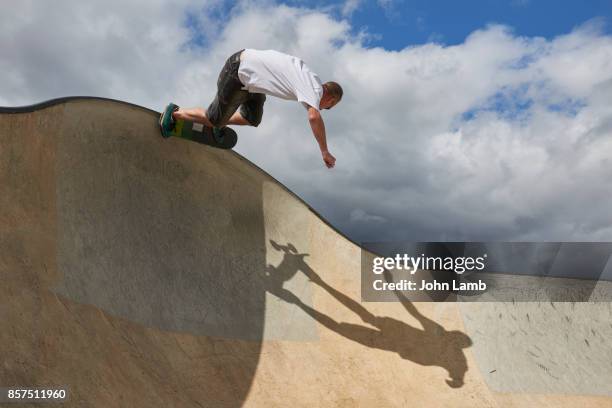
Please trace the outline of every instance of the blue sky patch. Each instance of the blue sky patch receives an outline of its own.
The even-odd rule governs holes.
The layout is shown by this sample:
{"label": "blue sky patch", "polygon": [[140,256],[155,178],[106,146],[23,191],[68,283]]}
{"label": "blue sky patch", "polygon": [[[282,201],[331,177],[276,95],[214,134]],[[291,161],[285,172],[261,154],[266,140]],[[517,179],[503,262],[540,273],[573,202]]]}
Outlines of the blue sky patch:
{"label": "blue sky patch", "polygon": [[[408,46],[434,42],[450,45],[461,44],[469,34],[490,24],[502,24],[512,27],[517,36],[552,38],[570,32],[572,29],[593,19],[600,19],[606,23],[612,20],[612,3],[608,0],[563,1],[543,0],[477,0],[457,1],[425,0],[368,0],[354,1],[355,9],[349,14],[341,13],[347,3],[343,1],[329,1],[315,0],[305,1],[295,0],[284,3],[295,6],[311,7],[329,11],[337,18],[346,18],[351,24],[354,35],[365,30],[372,35],[367,45],[373,47],[382,47],[388,50],[399,50]],[[603,25],[603,33],[611,33],[610,27],[607,23]]]}
{"label": "blue sky patch", "polygon": [[529,86],[526,84],[521,86],[512,88],[508,87],[503,88],[491,96],[482,104],[472,108],[462,114],[461,121],[469,121],[474,119],[482,112],[494,112],[500,117],[510,121],[523,121],[529,118],[530,114],[530,110],[534,103],[533,99],[527,95]]}

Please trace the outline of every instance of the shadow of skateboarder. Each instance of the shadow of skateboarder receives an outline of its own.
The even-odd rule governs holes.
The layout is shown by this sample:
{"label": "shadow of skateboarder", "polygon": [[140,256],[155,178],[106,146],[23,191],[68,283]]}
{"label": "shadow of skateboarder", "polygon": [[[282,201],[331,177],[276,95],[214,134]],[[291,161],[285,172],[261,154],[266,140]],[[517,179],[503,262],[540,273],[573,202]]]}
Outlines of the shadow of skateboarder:
{"label": "shadow of skateboarder", "polygon": [[[465,333],[455,330],[449,331],[439,324],[420,313],[414,305],[400,292],[396,290],[396,295],[406,311],[418,321],[422,328],[418,328],[391,317],[374,315],[359,303],[326,283],[303,259],[309,254],[300,254],[292,244],[284,246],[270,241],[275,250],[284,251],[284,258],[278,266],[268,265],[266,272],[268,283],[267,287],[268,291],[284,301],[294,304],[322,325],[342,336],[365,346],[397,353],[403,358],[424,366],[438,366],[447,370],[449,377],[445,382],[452,388],[461,387],[468,368],[463,349],[471,346],[471,340]],[[352,323],[340,322],[306,304],[292,292],[282,287],[283,283],[293,277],[298,271],[302,271],[311,281],[319,286],[371,327]],[[386,281],[392,281],[391,273],[385,272]]]}

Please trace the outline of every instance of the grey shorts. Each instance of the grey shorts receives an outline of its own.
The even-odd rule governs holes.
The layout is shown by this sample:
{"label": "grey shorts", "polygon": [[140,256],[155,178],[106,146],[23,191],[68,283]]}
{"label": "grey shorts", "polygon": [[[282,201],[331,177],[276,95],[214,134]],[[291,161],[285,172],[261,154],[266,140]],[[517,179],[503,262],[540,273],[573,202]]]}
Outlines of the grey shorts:
{"label": "grey shorts", "polygon": [[217,93],[213,101],[208,108],[207,115],[210,121],[214,126],[219,128],[225,126],[233,114],[240,108],[240,114],[244,118],[253,126],[259,126],[263,115],[263,107],[266,97],[264,94],[252,93],[242,89],[244,85],[241,82],[238,76],[238,71],[240,64],[240,56],[243,50],[241,50],[228,58],[218,77],[217,86]]}

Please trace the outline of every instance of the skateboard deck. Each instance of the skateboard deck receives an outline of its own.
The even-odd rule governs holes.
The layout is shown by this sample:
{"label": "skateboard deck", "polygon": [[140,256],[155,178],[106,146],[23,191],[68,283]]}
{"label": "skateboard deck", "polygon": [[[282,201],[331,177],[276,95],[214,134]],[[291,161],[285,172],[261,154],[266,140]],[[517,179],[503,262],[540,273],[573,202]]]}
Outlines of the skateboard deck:
{"label": "skateboard deck", "polygon": [[[231,149],[237,144],[237,135],[235,131],[230,128],[226,127],[221,128],[221,132],[215,135],[212,128],[200,123],[180,119],[175,121],[174,127],[171,132],[166,135],[166,137],[176,137],[188,140],[218,148],[225,149]],[[167,115],[172,113],[170,104],[168,106],[163,114]]]}
{"label": "skateboard deck", "polygon": [[231,149],[237,144],[237,133],[230,128],[226,127],[221,129],[221,135],[217,137],[213,134],[213,129],[203,124],[179,119],[175,122],[175,126],[170,134],[171,136],[189,140],[215,147],[223,149]]}

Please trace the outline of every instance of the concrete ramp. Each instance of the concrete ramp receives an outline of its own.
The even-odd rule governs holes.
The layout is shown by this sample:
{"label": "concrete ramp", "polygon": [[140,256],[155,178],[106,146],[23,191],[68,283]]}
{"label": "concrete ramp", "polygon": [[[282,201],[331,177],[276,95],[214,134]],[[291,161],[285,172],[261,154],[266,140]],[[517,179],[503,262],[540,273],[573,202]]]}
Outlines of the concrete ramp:
{"label": "concrete ramp", "polygon": [[[498,323],[501,333],[508,333],[507,320],[497,318],[500,306],[479,303],[462,309],[470,318],[466,329],[460,307],[449,303],[360,303],[360,247],[339,233],[289,190],[240,155],[177,139],[160,138],[154,111],[122,102],[95,98],[66,98],[30,107],[0,109],[0,360],[0,386],[68,386],[71,398],[64,406],[85,407],[314,407],[426,407],[559,406],[612,406],[609,377],[612,369],[611,349],[598,339],[592,351],[577,340],[556,342],[546,361],[555,360],[555,353],[574,353],[581,369],[562,378],[537,382],[540,375],[549,375],[542,367],[527,376],[532,386],[522,387],[520,373],[513,371],[507,390],[491,373],[504,371],[515,350],[534,351],[505,342],[497,359],[491,359],[492,340],[502,341],[491,328]],[[578,309],[584,334],[591,328],[603,337],[610,333],[608,304],[587,304]],[[554,322],[572,314],[574,309],[528,306],[540,313],[555,314]],[[529,334],[531,321],[541,325],[547,320],[532,314],[530,321],[521,320],[519,329]],[[581,376],[575,387],[566,389],[560,381],[572,381],[572,374]],[[521,358],[517,369],[530,370],[532,360]],[[503,310],[514,321],[530,311],[510,312]],[[582,361],[598,361],[592,374]],[[547,342],[544,332],[537,330],[538,341]]]}

